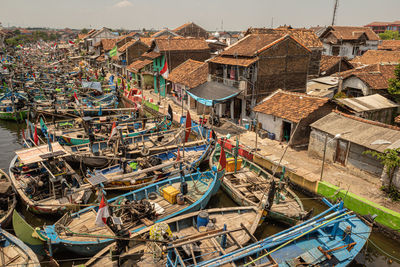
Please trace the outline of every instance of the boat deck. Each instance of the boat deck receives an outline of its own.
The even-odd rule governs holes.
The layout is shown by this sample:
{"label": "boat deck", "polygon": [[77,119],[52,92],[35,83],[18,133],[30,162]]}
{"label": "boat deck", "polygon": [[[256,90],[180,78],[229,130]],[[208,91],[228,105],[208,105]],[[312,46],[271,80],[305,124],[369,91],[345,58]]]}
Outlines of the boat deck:
{"label": "boat deck", "polygon": [[[226,175],[224,179],[226,179],[228,187],[232,188],[238,194],[241,199],[245,199],[249,204],[254,206],[259,205],[260,201],[263,200],[263,196],[268,193],[270,186],[270,181],[250,170],[248,168],[244,168],[240,170],[235,174],[230,174]],[[296,200],[292,198],[287,194],[280,197],[279,202],[275,201],[274,202],[271,209],[272,211],[282,213],[289,217],[297,217],[302,212]]]}
{"label": "boat deck", "polygon": [[[201,197],[208,187],[209,186],[200,182],[193,183],[193,181],[188,181],[188,192],[186,196],[185,204],[181,205],[170,203],[158,194],[156,199],[148,200],[152,203],[157,203],[164,211],[156,218],[158,220],[175,213],[188,207],[191,201],[196,201]],[[97,213],[93,209],[89,212],[86,212],[79,216],[74,218],[66,227],[71,231],[75,233],[82,234],[104,235],[113,236],[115,235],[109,227],[105,226],[96,226],[95,223]],[[61,239],[72,241],[97,241],[99,238],[87,236],[67,236],[65,231],[63,231],[59,234]],[[135,226],[130,221],[124,222],[124,228],[129,228],[130,231],[134,231],[143,227],[151,225],[153,222],[149,220],[143,220]],[[171,184],[179,191],[180,183]]]}

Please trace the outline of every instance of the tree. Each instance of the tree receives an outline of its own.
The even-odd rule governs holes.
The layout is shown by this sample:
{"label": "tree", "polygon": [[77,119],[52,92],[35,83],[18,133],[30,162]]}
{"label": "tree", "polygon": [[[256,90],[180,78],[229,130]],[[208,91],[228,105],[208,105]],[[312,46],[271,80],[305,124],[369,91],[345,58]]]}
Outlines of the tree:
{"label": "tree", "polygon": [[84,28],[83,28],[80,33],[85,34],[87,34],[88,33],[88,29]]}
{"label": "tree", "polygon": [[400,158],[399,156],[400,148],[396,148],[398,149],[385,149],[383,153],[378,152],[369,150],[368,150],[362,153],[364,154],[368,154],[374,157],[375,157],[386,167],[386,171],[389,179],[389,183],[388,188],[392,188],[392,182],[394,174],[396,168],[400,166]]}
{"label": "tree", "polygon": [[395,78],[387,80],[389,81],[389,83],[388,92],[395,98],[398,103],[400,99],[400,65],[397,65],[394,72],[395,74]]}
{"label": "tree", "polygon": [[382,40],[400,40],[400,36],[398,31],[392,31],[388,30],[383,33],[380,33],[379,36]]}

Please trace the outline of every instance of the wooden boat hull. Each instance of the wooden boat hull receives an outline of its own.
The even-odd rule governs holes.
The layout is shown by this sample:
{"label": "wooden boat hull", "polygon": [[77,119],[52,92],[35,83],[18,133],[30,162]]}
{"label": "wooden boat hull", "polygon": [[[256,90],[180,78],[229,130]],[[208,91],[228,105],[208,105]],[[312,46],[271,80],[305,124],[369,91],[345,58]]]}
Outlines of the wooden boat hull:
{"label": "wooden boat hull", "polygon": [[16,211],[14,211],[12,215],[13,228],[15,233],[18,238],[26,244],[36,253],[40,255],[45,255],[44,246],[45,242],[41,240],[32,236],[35,232],[33,227],[27,223],[21,215]]}
{"label": "wooden boat hull", "polygon": [[[115,240],[113,239],[97,239],[97,241],[78,241],[63,239],[56,233],[54,224],[51,226],[46,226],[43,232],[50,240],[51,246],[63,250],[67,250],[74,253],[85,256],[92,256],[107,246]],[[197,180],[204,176],[210,179],[212,179],[208,185],[206,191],[198,200],[184,208],[177,211],[171,214],[169,214],[155,221],[155,223],[164,221],[179,215],[204,209],[213,195],[216,194],[220,186],[220,179],[223,175],[223,171],[221,172],[207,171],[207,172],[192,174],[184,176],[185,181],[192,181],[192,179]],[[137,200],[145,198],[150,192],[157,192],[160,187],[180,182],[182,178],[178,176],[158,182],[140,189],[122,195],[109,200],[108,203],[111,203],[119,198],[124,197]],[[71,216],[84,216],[79,214],[83,214],[99,207],[93,206],[84,209]],[[132,234],[147,228],[144,225],[130,231]]]}
{"label": "wooden boat hull", "polygon": [[[306,214],[303,208],[301,201],[294,192],[287,188],[285,189],[287,193],[293,197],[297,202],[302,212],[294,216],[288,216],[281,212],[277,212],[276,210],[270,209],[268,210],[267,217],[269,219],[281,222],[288,225],[295,225],[300,220],[302,220],[304,215]],[[235,203],[241,206],[252,206],[256,205],[243,195],[239,193],[237,189],[233,187],[232,188],[230,183],[225,176],[222,180],[221,187],[230,197]],[[248,169],[254,171],[259,174],[266,172],[259,166],[242,158],[244,165],[248,165]],[[216,159],[212,155],[210,159],[210,165]],[[231,152],[226,152],[227,156],[231,156]],[[217,151],[215,149],[214,153]]]}
{"label": "wooden boat hull", "polygon": [[19,121],[23,121],[26,117],[27,119],[28,110],[23,110],[15,113],[13,112],[0,112],[0,120],[4,120]]}
{"label": "wooden boat hull", "polygon": [[203,262],[197,266],[218,266],[230,264],[245,264],[253,266],[306,266],[319,266],[324,267],[337,266],[344,267],[349,265],[360,252],[366,243],[370,235],[372,229],[372,225],[353,214],[354,213],[343,208],[343,202],[333,205],[323,198],[324,203],[328,203],[329,209],[314,217],[300,224],[235,251],[229,254],[220,256],[208,261]]}
{"label": "wooden boat hull", "polygon": [[[14,193],[12,197],[11,202],[9,205],[8,210],[4,216],[0,218],[0,227],[4,229],[8,229],[7,228],[11,223],[13,212],[14,211],[17,204],[17,198],[15,192]],[[11,183],[9,176],[1,169],[0,170],[0,175],[2,174],[5,178],[7,180]]]}
{"label": "wooden boat hull", "polygon": [[[227,230],[231,230],[241,228],[241,223],[249,230],[250,234],[254,234],[258,227],[259,222],[262,218],[262,210],[260,210],[256,207],[225,207],[223,208],[217,208],[202,210],[208,213],[210,220],[214,221],[214,227],[217,229],[222,229],[225,225]],[[201,235],[201,234],[193,229],[186,231],[185,228],[197,228],[196,221],[200,212],[196,211],[175,217],[164,221],[163,224],[168,224],[169,227],[173,236],[182,235],[186,240],[190,236],[195,239],[196,234]],[[115,243],[114,243],[105,248],[84,264],[86,267],[95,266],[111,266],[113,260],[111,257],[110,253],[115,247]],[[139,246],[146,246],[140,243],[132,248],[128,248],[127,252],[121,253],[120,261],[122,262],[132,257],[137,259],[136,252],[140,250]],[[236,240],[240,246],[242,246],[249,242],[251,238],[248,234],[243,233],[244,230],[235,232]],[[152,225],[132,235],[131,238],[138,238],[152,229]],[[224,252],[232,251],[237,244],[233,242],[232,246],[224,249]],[[153,263],[159,266],[165,266],[163,259],[162,262]],[[134,262],[138,267],[142,264],[141,262]],[[191,230],[195,233],[191,235],[190,234]],[[207,251],[211,250],[208,246]],[[182,233],[184,230],[185,234]]]}
{"label": "wooden boat hull", "polygon": [[[11,246],[14,248],[18,248],[17,255],[17,257],[20,256],[25,256],[26,261],[27,259],[26,266],[35,267],[40,267],[40,264],[39,260],[37,256],[32,249],[19,239],[2,229],[0,229],[0,235],[4,237],[9,243],[9,246]],[[17,265],[22,264],[20,265],[24,265],[26,264],[18,263],[18,258],[14,258],[10,259],[8,264],[6,262],[6,265],[11,264],[10,265],[10,266],[14,264]],[[24,255],[20,255],[21,251]],[[5,248],[3,248],[3,254]],[[3,257],[5,256],[4,254]]]}

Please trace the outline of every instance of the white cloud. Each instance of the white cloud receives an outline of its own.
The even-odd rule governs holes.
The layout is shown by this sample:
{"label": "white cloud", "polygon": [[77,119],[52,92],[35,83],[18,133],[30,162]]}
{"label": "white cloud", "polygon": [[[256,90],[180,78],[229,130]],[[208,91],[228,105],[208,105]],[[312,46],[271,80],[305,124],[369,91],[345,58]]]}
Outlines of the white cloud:
{"label": "white cloud", "polygon": [[123,0],[119,2],[114,5],[114,7],[122,8],[126,7],[130,7],[134,5],[129,1],[127,0]]}

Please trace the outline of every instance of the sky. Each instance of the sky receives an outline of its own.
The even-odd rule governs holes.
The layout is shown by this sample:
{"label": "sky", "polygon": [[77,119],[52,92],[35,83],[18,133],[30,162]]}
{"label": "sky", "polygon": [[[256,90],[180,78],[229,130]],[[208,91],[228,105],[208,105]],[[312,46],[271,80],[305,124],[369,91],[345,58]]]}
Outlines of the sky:
{"label": "sky", "polygon": [[[222,30],[244,30],[250,27],[275,27],[283,25],[290,25],[294,27],[308,27],[320,25],[330,25],[332,19],[334,0],[180,0],[0,0],[0,21],[4,26],[65,28],[66,27],[78,29],[85,28],[100,28],[104,26],[114,29],[157,29],[168,28],[173,29],[187,22],[194,22],[209,31]],[[391,21],[400,20],[400,0],[340,0],[336,20],[336,25],[364,25],[374,21]]]}

